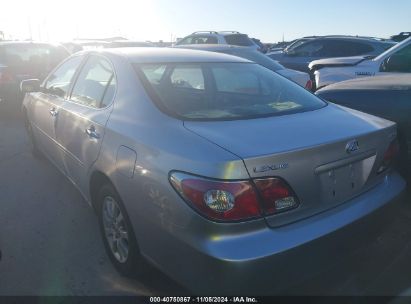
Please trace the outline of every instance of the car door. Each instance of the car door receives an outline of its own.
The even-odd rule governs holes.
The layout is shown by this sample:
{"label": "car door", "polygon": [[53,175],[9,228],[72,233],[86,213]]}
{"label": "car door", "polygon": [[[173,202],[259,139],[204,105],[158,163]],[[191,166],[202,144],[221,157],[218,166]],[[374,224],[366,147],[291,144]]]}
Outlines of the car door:
{"label": "car door", "polygon": [[90,55],[87,59],[77,77],[68,100],[61,108],[59,112],[59,121],[56,130],[56,136],[59,143],[63,148],[64,153],[63,158],[64,167],[70,179],[78,186],[79,190],[85,193],[87,184],[86,179],[88,171],[94,162],[98,157],[104,135],[106,123],[113,107],[112,103],[116,90],[116,78],[112,64],[105,58],[99,55]]}
{"label": "car door", "polygon": [[59,111],[65,102],[71,85],[77,70],[81,64],[84,56],[74,56],[65,61],[56,69],[52,72],[44,82],[42,86],[41,92],[32,94],[33,101],[30,107],[30,117],[33,128],[34,135],[39,143],[41,149],[59,169],[63,169],[60,148],[56,140],[56,126],[59,119]]}

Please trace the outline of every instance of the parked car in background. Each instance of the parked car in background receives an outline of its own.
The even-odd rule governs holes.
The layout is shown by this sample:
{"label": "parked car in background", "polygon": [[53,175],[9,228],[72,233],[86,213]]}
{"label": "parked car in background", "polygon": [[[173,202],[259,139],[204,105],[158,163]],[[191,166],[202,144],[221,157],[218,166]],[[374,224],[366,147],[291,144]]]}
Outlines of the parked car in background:
{"label": "parked car in background", "polygon": [[213,31],[199,31],[193,33],[178,41],[175,45],[179,46],[181,45],[204,44],[218,44],[233,45],[247,47],[255,49],[260,50],[260,47],[250,38],[245,34],[240,33],[235,31],[221,31],[217,32]]}
{"label": "parked car in background", "polygon": [[312,61],[309,66],[311,72],[314,76],[316,88],[320,88],[336,82],[342,81],[350,79],[371,76],[404,73],[411,73],[411,38],[409,38],[392,47],[376,57],[366,56],[362,56],[342,58],[335,58]]}
{"label": "parked car in background", "polygon": [[85,50],[100,49],[106,47],[110,42],[102,40],[83,40],[79,39],[81,40],[76,40],[68,42],[63,42],[62,45],[71,53],[69,54],[73,54],[77,52]]}
{"label": "parked car in background", "polygon": [[390,41],[386,41],[373,38],[346,36],[325,36],[323,37],[311,38],[294,47],[281,51],[268,53],[268,56],[275,60],[279,61],[285,67],[305,72],[309,72],[309,63],[315,60],[324,58],[341,57],[365,55],[376,56],[382,53],[388,48],[392,47],[395,43]]}
{"label": "parked car in background", "polygon": [[26,41],[10,41],[6,42],[0,42],[0,114],[18,113],[20,109],[23,96],[20,91],[19,87],[22,80],[31,78],[44,79],[54,67],[69,55],[68,51],[62,46],[58,44],[54,44]]}
{"label": "parked car in background", "polygon": [[316,36],[307,36],[309,37],[305,37],[297,39],[294,40],[283,44],[283,47],[278,48],[278,47],[271,49],[270,50],[267,55],[270,55],[271,52],[282,51],[284,50],[286,52],[292,49],[293,48],[298,46],[304,43],[309,40],[316,38],[318,37]]}
{"label": "parked car in background", "polygon": [[185,48],[189,49],[209,51],[228,54],[244,58],[259,64],[295,82],[306,89],[311,90],[312,88],[312,82],[310,78],[309,74],[302,72],[285,68],[280,64],[267,56],[256,50],[245,47],[234,46],[228,45],[215,45],[200,44],[196,45],[189,45],[175,46],[178,48]]}
{"label": "parked car in background", "polygon": [[267,54],[268,49],[267,45],[261,42],[262,41],[256,38],[251,38],[254,43],[258,46],[259,46],[259,50],[260,52],[265,54],[266,52]]}
{"label": "parked car in background", "polygon": [[400,156],[400,164],[399,169],[404,175],[409,176],[411,165],[411,75],[389,75],[363,78],[350,80],[337,83],[328,86],[316,92],[317,95],[331,102],[384,118],[396,122],[398,125],[399,134],[398,132],[399,143],[401,151]]}
{"label": "parked car in background", "polygon": [[119,40],[117,41],[111,41],[104,45],[105,48],[112,48],[131,47],[153,47],[153,44],[148,42],[144,42],[127,40]]}
{"label": "parked car in background", "polygon": [[122,48],[77,53],[62,63],[42,84],[37,80],[25,80],[20,87],[27,93],[23,107],[27,129],[35,154],[44,153],[73,183],[97,212],[104,245],[111,260],[120,273],[127,275],[143,274],[146,259],[196,294],[256,294],[273,293],[319,270],[370,237],[370,226],[381,226],[383,221],[374,221],[374,216],[383,212],[385,221],[392,221],[385,211],[396,203],[405,187],[405,181],[389,167],[394,158],[396,123],[325,102],[291,81],[253,62],[230,55],[181,49],[149,48]]}
{"label": "parked car in background", "polygon": [[398,42],[400,42],[410,37],[411,37],[411,32],[402,32],[397,35],[394,35],[389,38],[392,40]]}

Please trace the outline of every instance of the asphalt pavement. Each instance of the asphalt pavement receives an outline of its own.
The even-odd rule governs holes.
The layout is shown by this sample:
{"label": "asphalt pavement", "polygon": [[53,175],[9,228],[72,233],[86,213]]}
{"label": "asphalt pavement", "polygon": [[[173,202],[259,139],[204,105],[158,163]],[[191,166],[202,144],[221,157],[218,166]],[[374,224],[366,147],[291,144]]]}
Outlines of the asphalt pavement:
{"label": "asphalt pavement", "polygon": [[[0,295],[156,295],[187,294],[184,289],[159,271],[153,269],[151,274],[141,279],[127,279],[120,276],[112,266],[104,250],[94,212],[61,173],[45,160],[34,158],[28,148],[27,137],[20,118],[2,117],[0,123],[0,248],[2,254],[0,262]],[[314,295],[388,295],[411,294],[411,213],[409,195],[401,207],[401,211],[380,235],[342,261],[292,290],[287,294]]]}

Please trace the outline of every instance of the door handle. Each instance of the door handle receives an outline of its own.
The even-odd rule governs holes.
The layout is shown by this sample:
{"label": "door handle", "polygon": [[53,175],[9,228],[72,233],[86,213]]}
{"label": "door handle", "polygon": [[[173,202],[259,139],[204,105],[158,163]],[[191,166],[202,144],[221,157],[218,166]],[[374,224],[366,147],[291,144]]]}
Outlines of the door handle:
{"label": "door handle", "polygon": [[100,136],[97,132],[94,126],[92,125],[85,130],[85,131],[87,135],[91,138],[99,139],[100,137]]}
{"label": "door handle", "polygon": [[55,109],[54,107],[50,109],[49,112],[52,117],[56,117],[58,114],[58,110],[57,112],[56,107]]}

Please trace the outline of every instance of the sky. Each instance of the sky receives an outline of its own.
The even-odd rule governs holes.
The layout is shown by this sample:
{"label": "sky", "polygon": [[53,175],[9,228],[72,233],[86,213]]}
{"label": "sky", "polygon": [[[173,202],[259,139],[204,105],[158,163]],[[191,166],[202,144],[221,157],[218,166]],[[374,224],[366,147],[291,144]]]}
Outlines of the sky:
{"label": "sky", "polygon": [[75,38],[101,38],[113,36],[122,36],[133,40],[146,41],[168,41],[183,37],[197,30],[235,30],[260,39],[264,42],[275,42],[312,35],[341,34],[387,37],[402,31],[411,31],[411,0],[383,0],[240,0],[112,0],[104,1],[72,0],[68,1],[54,0],[2,0],[2,12],[0,20],[0,31],[3,31],[6,38],[51,41],[69,41]]}

